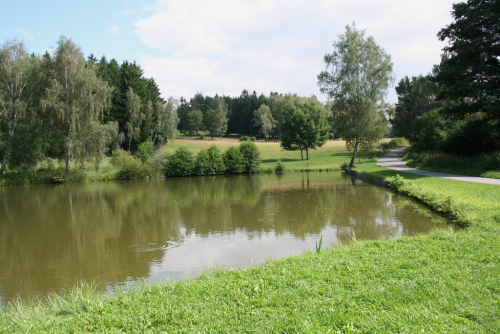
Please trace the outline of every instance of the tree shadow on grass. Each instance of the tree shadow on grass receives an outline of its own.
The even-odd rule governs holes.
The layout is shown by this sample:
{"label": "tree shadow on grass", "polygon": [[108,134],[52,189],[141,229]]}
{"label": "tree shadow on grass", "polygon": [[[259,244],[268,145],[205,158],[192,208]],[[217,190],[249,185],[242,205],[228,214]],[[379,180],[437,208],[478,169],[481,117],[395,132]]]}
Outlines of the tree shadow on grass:
{"label": "tree shadow on grass", "polygon": [[307,160],[295,159],[286,158],[284,159],[280,159],[274,158],[276,159],[265,159],[261,160],[262,163],[266,163],[277,162],[279,160],[281,160],[283,162],[294,162],[301,161],[305,161]]}

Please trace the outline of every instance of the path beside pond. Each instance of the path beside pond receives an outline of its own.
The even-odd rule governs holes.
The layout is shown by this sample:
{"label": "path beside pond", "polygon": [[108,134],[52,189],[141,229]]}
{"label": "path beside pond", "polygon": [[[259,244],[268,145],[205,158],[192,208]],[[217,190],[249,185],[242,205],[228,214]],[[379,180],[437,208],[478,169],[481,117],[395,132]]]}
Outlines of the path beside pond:
{"label": "path beside pond", "polygon": [[434,177],[470,182],[489,184],[500,185],[500,179],[495,179],[480,177],[465,176],[461,175],[437,172],[418,169],[407,166],[405,161],[402,160],[403,154],[404,156],[405,147],[401,147],[394,150],[386,154],[377,160],[377,165],[398,171],[420,175]]}

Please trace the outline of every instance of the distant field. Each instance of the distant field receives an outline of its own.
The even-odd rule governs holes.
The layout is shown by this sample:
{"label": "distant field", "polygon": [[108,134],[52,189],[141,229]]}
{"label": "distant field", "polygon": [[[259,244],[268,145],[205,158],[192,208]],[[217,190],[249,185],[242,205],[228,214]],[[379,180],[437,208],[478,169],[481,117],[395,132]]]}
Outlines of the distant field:
{"label": "distant field", "polygon": [[[345,141],[338,140],[334,141],[328,141],[323,147],[309,151],[309,160],[301,160],[301,156],[300,151],[286,151],[281,148],[279,141],[255,141],[261,153],[262,162],[261,166],[261,170],[274,169],[279,158],[285,164],[285,168],[289,170],[300,170],[339,169],[342,162],[349,162],[352,155],[352,151],[348,151],[345,145]],[[236,138],[225,138],[221,139],[217,138],[213,140],[208,138],[202,140],[193,138],[186,138],[182,137],[167,144],[161,149],[167,153],[173,153],[179,146],[184,146],[196,153],[203,148],[207,148],[212,145],[218,146],[221,150],[225,150],[230,146],[239,145],[240,141]],[[358,156],[363,157],[367,155],[367,152],[359,151]],[[365,158],[361,163],[369,162]],[[361,164],[357,160],[356,164]],[[306,155],[304,151],[304,159]]]}

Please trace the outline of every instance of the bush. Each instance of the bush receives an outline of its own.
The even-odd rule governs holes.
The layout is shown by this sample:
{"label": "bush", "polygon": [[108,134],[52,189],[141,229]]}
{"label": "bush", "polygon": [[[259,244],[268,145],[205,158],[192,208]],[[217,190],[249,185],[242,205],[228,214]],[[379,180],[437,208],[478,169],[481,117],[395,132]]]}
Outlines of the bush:
{"label": "bush", "polygon": [[154,156],[155,150],[151,141],[147,141],[140,144],[136,153],[136,157],[140,159],[143,163]]}
{"label": "bush", "polygon": [[226,173],[242,173],[244,170],[244,164],[243,157],[241,153],[240,148],[236,146],[231,146],[223,153],[223,159]]}
{"label": "bush", "polygon": [[167,157],[167,163],[164,169],[164,176],[188,176],[193,174],[194,168],[194,156],[188,148],[181,146],[172,154]]}
{"label": "bush", "polygon": [[194,173],[198,175],[209,175],[222,174],[224,171],[224,163],[223,156],[221,152],[217,146],[213,145],[206,150],[204,148],[200,151],[195,160],[195,168]]}
{"label": "bush", "polygon": [[285,170],[285,166],[283,162],[279,159],[277,162],[276,166],[274,171],[276,172],[274,173],[283,173]]}
{"label": "bush", "polygon": [[113,155],[111,159],[111,163],[116,167],[120,169],[117,176],[120,179],[145,178],[153,175],[153,169],[147,164],[142,163],[141,159],[136,159],[130,155],[130,153],[121,149],[116,149],[118,150],[113,151]]}
{"label": "bush", "polygon": [[256,137],[252,136],[248,137],[250,136],[243,136],[239,138],[239,140],[240,142],[247,141],[255,142],[256,141]]}
{"label": "bush", "polygon": [[260,153],[257,147],[254,142],[250,141],[244,141],[240,143],[239,149],[243,158],[243,163],[244,167],[243,171],[247,173],[252,173],[260,171]]}

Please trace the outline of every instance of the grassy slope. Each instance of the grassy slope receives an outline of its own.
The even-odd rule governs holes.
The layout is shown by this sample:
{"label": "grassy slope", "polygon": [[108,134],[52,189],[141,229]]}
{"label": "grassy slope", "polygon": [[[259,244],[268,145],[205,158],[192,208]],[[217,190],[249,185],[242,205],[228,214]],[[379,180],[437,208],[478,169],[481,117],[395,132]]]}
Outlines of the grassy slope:
{"label": "grassy slope", "polygon": [[[453,210],[459,210],[461,219],[470,223],[469,228],[458,231],[438,231],[425,236],[405,237],[391,241],[355,242],[316,253],[306,253],[300,256],[267,262],[266,264],[241,270],[225,271],[208,271],[199,278],[180,282],[139,286],[130,292],[106,296],[93,293],[92,289],[84,288],[78,289],[64,299],[55,296],[50,303],[38,306],[34,304],[20,305],[0,313],[0,332],[25,332],[183,332],[190,333],[229,332],[350,333],[496,333],[500,331],[500,187],[407,175],[412,183],[406,187],[414,195],[432,203],[443,203]],[[367,162],[360,170],[385,179],[396,173]]]}

